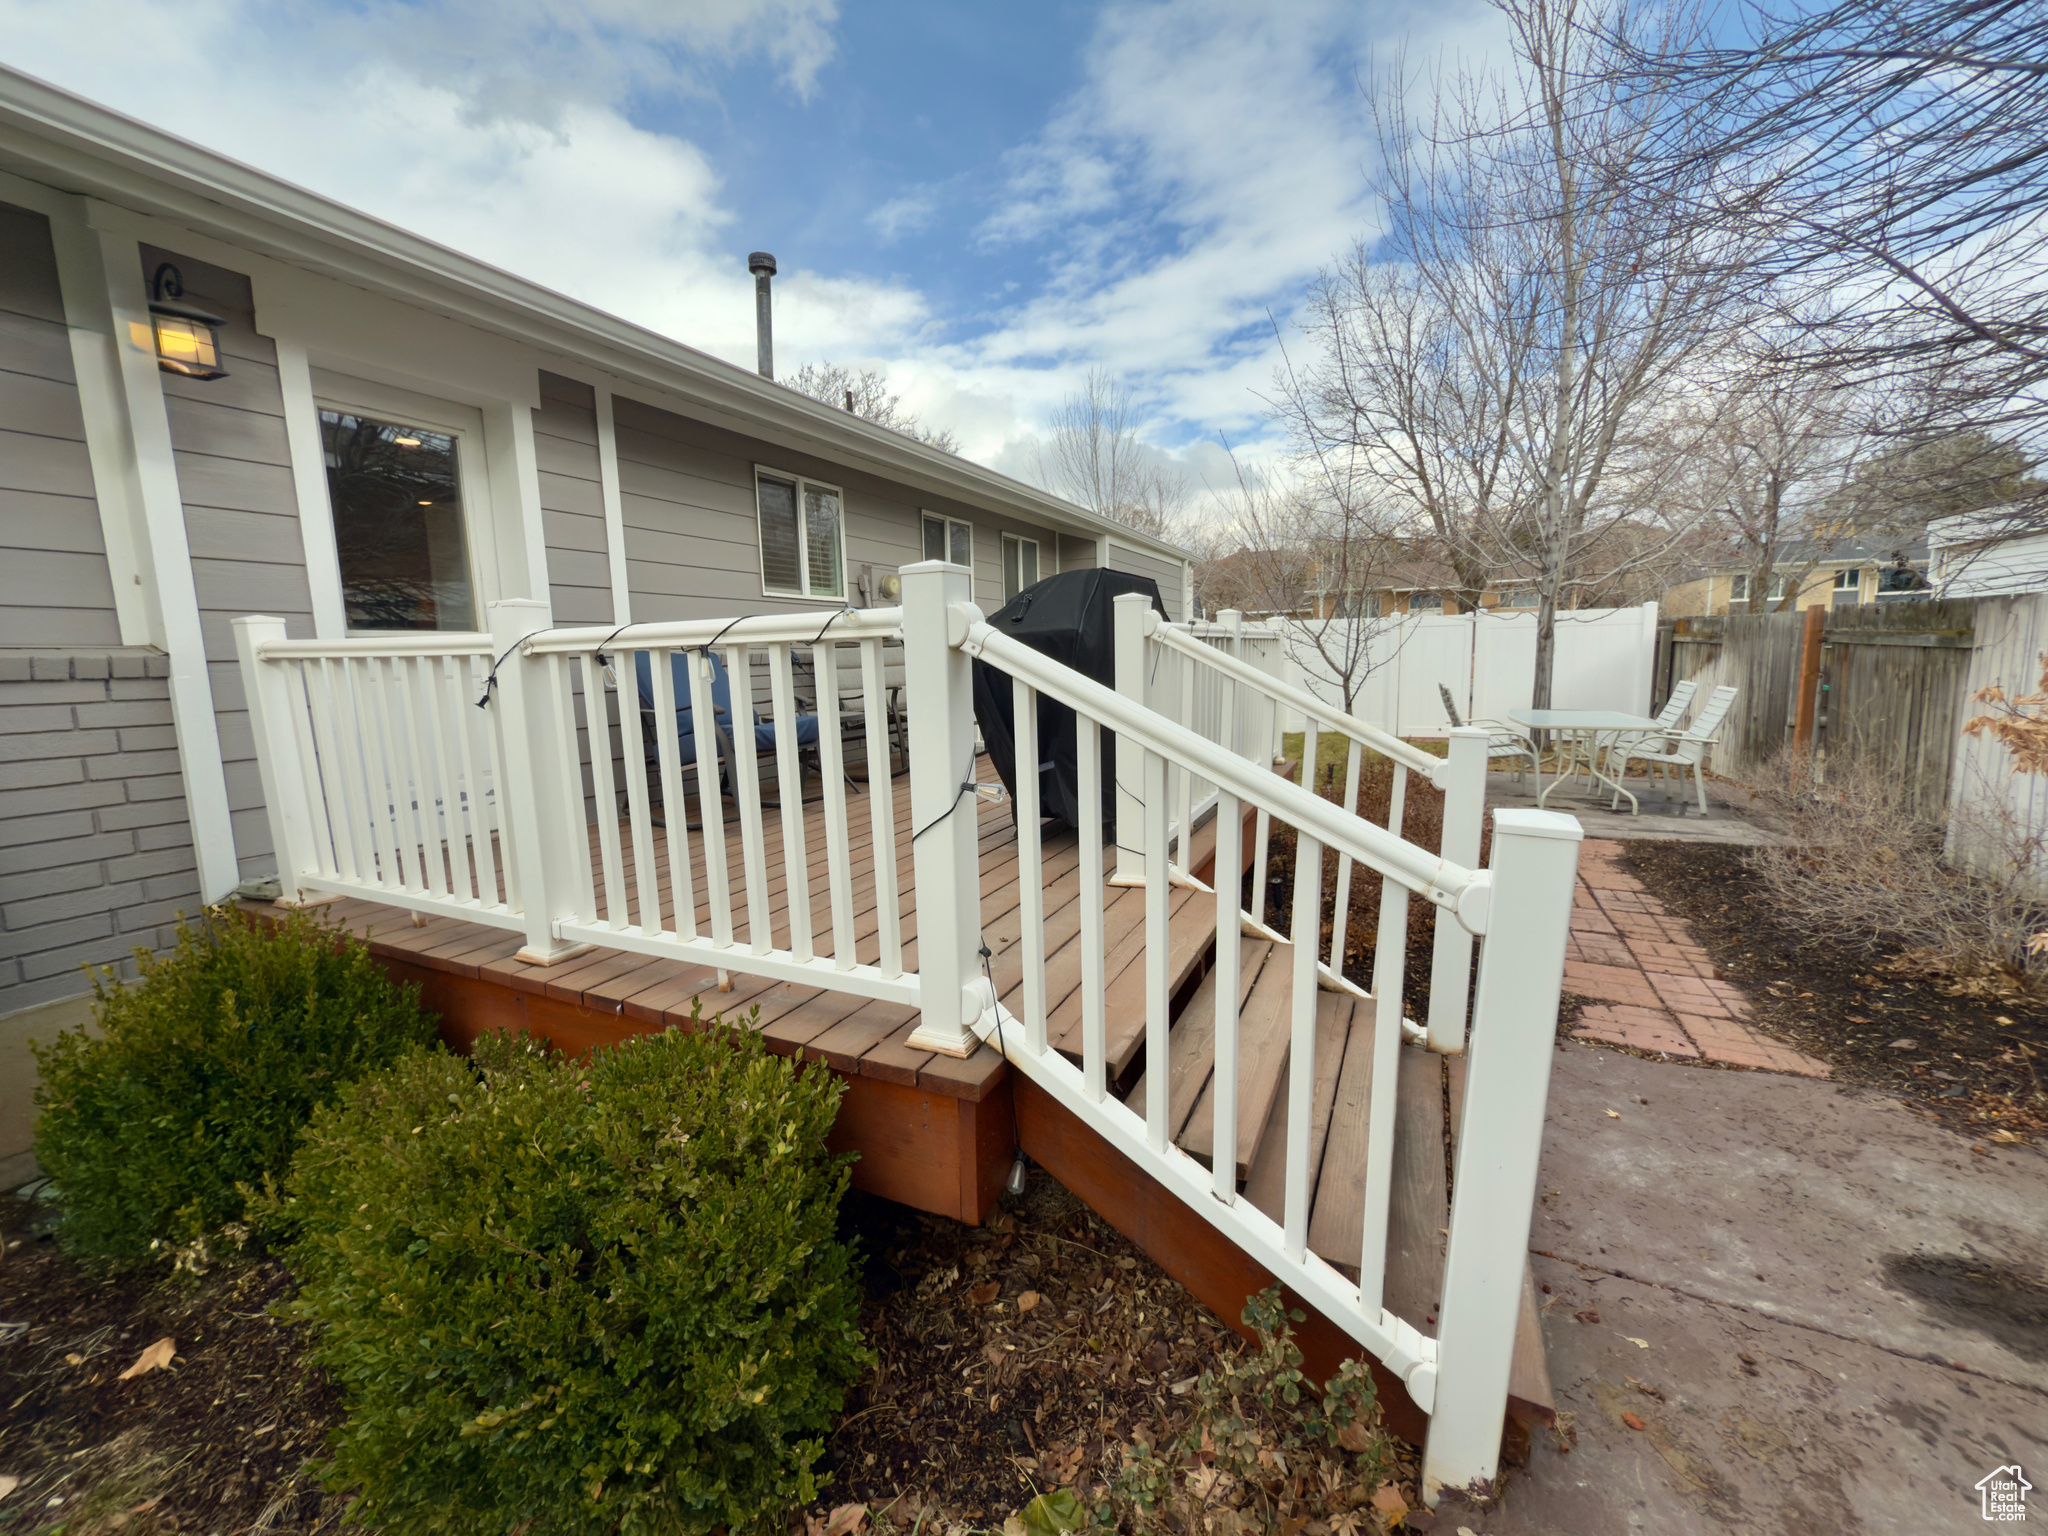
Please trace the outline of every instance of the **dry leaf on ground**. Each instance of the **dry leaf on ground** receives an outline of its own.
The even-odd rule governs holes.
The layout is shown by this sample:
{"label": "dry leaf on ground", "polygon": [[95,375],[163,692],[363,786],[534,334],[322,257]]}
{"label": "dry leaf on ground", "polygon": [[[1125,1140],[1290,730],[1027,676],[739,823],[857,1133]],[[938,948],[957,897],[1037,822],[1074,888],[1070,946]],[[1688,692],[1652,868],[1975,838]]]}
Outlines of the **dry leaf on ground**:
{"label": "dry leaf on ground", "polygon": [[127,1380],[160,1368],[167,1368],[175,1357],[175,1344],[173,1338],[165,1337],[147,1346],[129,1368],[121,1373],[117,1379]]}

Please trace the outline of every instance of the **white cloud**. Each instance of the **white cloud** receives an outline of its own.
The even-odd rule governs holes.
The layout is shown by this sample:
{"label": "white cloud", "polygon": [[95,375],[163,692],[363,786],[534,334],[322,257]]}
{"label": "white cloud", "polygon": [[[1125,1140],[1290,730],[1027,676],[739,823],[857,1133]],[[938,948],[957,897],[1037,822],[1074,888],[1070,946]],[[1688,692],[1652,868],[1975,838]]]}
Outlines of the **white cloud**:
{"label": "white cloud", "polygon": [[[1315,269],[1371,224],[1372,133],[1357,79],[1376,49],[1491,48],[1498,29],[1484,0],[1364,7],[1328,0],[1249,8],[1232,0],[1149,0],[1108,6],[1085,47],[1081,83],[995,171],[906,185],[865,219],[882,246],[936,226],[950,209],[985,198],[969,240],[1003,279],[940,312],[910,275],[875,279],[787,266],[777,285],[778,353],[883,367],[919,414],[959,433],[967,453],[1009,468],[1027,468],[1034,432],[1090,366],[1121,374],[1146,409],[1151,441],[1192,464],[1209,456],[1219,428],[1259,457],[1275,447],[1261,404],[1279,355],[1268,313],[1284,327]],[[744,366],[753,360],[752,302],[725,172],[693,141],[636,124],[625,104],[713,92],[719,67],[765,61],[794,98],[812,92],[834,51],[835,0],[424,0],[321,7],[312,0],[185,0],[171,9],[111,0],[0,0],[7,62]]]}
{"label": "white cloud", "polygon": [[921,187],[880,204],[867,215],[866,222],[885,246],[893,243],[907,234],[919,232],[930,226],[939,211],[938,191],[933,188]]}
{"label": "white cloud", "polygon": [[[308,11],[290,44],[272,36],[255,0],[189,0],[173,10],[108,0],[0,0],[9,63],[435,240],[719,355],[750,363],[754,349],[752,283],[728,242],[724,179],[694,143],[637,126],[606,102],[605,71],[641,67],[605,51],[618,36],[617,51],[699,49],[698,59],[757,50],[786,71],[792,88],[804,88],[830,53],[831,0],[674,6],[647,0],[610,0],[578,13],[553,14],[536,0],[496,11],[496,30],[465,0],[413,13],[404,39],[396,11],[378,7],[349,21],[355,48],[344,47],[333,18]],[[867,349],[899,342],[925,319],[921,297],[899,283],[871,283],[794,271],[778,295],[779,321],[820,347]],[[499,67],[544,44],[567,82],[538,112],[520,111]],[[462,69],[430,69],[441,41],[466,21],[490,44]],[[121,48],[82,47],[84,39],[117,35]],[[678,53],[675,78],[691,67]]]}

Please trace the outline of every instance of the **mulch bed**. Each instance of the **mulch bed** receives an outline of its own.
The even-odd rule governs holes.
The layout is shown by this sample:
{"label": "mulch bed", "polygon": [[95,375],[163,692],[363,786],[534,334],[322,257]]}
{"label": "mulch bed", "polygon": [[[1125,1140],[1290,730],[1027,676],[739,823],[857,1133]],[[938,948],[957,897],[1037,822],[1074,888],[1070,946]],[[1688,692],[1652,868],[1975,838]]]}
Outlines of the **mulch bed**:
{"label": "mulch bed", "polygon": [[[347,1509],[302,1471],[338,1416],[338,1398],[321,1372],[302,1363],[296,1330],[271,1318],[268,1308],[289,1292],[290,1278],[273,1262],[230,1262],[197,1280],[156,1271],[115,1276],[70,1259],[35,1231],[50,1211],[12,1198],[0,1201],[6,1254],[0,1261],[0,1338],[0,1399],[0,1476],[22,1480],[0,1503],[0,1531],[91,1536],[100,1532],[309,1533],[336,1529]],[[168,1337],[177,1354],[170,1366],[120,1380],[147,1347]]]}
{"label": "mulch bed", "polygon": [[1627,865],[1673,914],[1684,917],[1725,977],[1747,991],[1753,1007],[1749,1023],[1830,1064],[1835,1081],[1877,1088],[1965,1136],[2003,1142],[2048,1137],[2048,999],[2013,997],[1992,1000],[1949,994],[1936,982],[1878,969],[1885,957],[1804,934],[1740,894],[1749,884],[1744,849],[1715,845],[1637,840],[1621,843]]}
{"label": "mulch bed", "polygon": [[[1049,1176],[1033,1168],[1027,1190],[978,1229],[854,1192],[842,1216],[866,1257],[863,1327],[879,1359],[827,1441],[822,1500],[795,1529],[823,1527],[835,1507],[866,1504],[882,1524],[941,1532],[994,1529],[1041,1490],[1097,1485],[1137,1437],[1159,1442],[1185,1427],[1188,1383],[1246,1347],[1235,1333]],[[292,1287],[286,1271],[270,1260],[225,1262],[203,1277],[108,1273],[68,1258],[37,1230],[49,1208],[1,1199],[0,1322],[30,1325],[0,1347],[0,1475],[22,1479],[0,1502],[0,1532],[67,1536],[332,1532],[343,1524],[348,1500],[328,1496],[306,1469],[339,1416],[339,1394],[301,1356],[301,1332],[268,1312]],[[176,1362],[126,1381],[117,1379],[149,1344],[172,1338]],[[1416,1470],[1410,1453],[1400,1472],[1412,1500]]]}
{"label": "mulch bed", "polygon": [[[1218,1318],[1049,1176],[1034,1168],[1026,1191],[979,1230],[878,1200],[850,1197],[846,1214],[868,1257],[868,1299],[861,1322],[880,1365],[859,1388],[826,1451],[831,1481],[811,1516],[814,1525],[847,1503],[869,1506],[880,1522],[936,1530],[995,1527],[1041,1491],[1098,1485],[1137,1436],[1158,1443],[1186,1426],[1188,1391],[1197,1375],[1247,1347]],[[1415,1471],[1411,1457],[1401,1472],[1412,1493]]]}

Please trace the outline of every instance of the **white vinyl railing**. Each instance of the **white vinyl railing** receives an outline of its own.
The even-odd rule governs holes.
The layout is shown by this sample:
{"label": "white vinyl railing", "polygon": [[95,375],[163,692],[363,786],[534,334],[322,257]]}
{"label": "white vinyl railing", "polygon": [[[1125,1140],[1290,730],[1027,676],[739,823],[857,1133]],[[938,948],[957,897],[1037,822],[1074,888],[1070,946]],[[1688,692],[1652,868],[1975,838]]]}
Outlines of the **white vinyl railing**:
{"label": "white vinyl railing", "polygon": [[304,889],[365,897],[382,903],[516,929],[524,926],[519,871],[499,818],[507,745],[496,716],[473,707],[490,671],[491,636],[479,633],[390,635],[322,643],[289,641],[281,619],[253,617],[235,620],[262,785],[288,896]]}
{"label": "white vinyl railing", "polygon": [[[1424,1463],[1426,1493],[1494,1476],[1523,1274],[1579,831],[1569,817],[1500,811],[1488,870],[1450,846],[1432,852],[1400,836],[1404,775],[1417,769],[1458,791],[1461,747],[1446,765],[1292,688],[1276,676],[1278,642],[1238,624],[1174,628],[1128,603],[1119,607],[1117,687],[1105,687],[988,626],[964,568],[933,561],[902,570],[902,608],[579,629],[550,628],[544,603],[492,603],[489,633],[292,642],[276,618],[235,621],[285,901],[336,892],[522,931],[524,959],[550,965],[596,945],[664,956],[915,1006],[914,1046],[961,1056],[997,1039],[1013,1066],[1388,1365],[1432,1422]],[[1439,934],[1483,935],[1439,1329],[1433,1340],[1384,1306],[1409,899],[1438,907]],[[979,660],[1010,680],[1018,762],[1039,762],[1039,702],[1048,698],[1077,712],[1078,804],[1099,806],[1106,774],[1133,790],[1111,860],[1094,817],[1078,828],[1079,1062],[1050,1043],[1046,881],[1037,774],[1017,775],[1018,1014],[1000,1004],[982,950],[972,664]],[[1337,983],[1319,945],[1325,857],[1380,883],[1380,919],[1370,992],[1372,1062],[1362,1236],[1355,1283],[1308,1247],[1310,1138],[1320,988]],[[1215,823],[1215,933],[1212,1156],[1205,1166],[1171,1139],[1170,886],[1192,880],[1191,833],[1208,812]],[[1286,1182],[1277,1222],[1238,1193],[1240,932],[1248,926],[1289,949]],[[1111,1092],[1106,1020],[1110,875],[1128,851],[1143,887],[1144,1067],[1152,1085],[1141,1117]],[[1309,715],[1308,764],[1320,729],[1348,735],[1353,802],[1364,749],[1395,761],[1395,809],[1382,827],[1272,771],[1280,705]],[[1262,862],[1271,833],[1291,829],[1296,845],[1291,913],[1279,933],[1239,893],[1247,818]],[[907,730],[908,824],[899,837],[890,681],[898,675]],[[849,749],[866,763],[865,843],[849,824]],[[729,715],[710,709],[715,656],[732,682]],[[672,669],[679,657],[694,708],[684,737]],[[1115,733],[1115,763],[1104,762],[1102,729]],[[1461,1048],[1465,973],[1455,986]]]}
{"label": "white vinyl railing", "polygon": [[[1443,857],[1468,866],[1478,863],[1485,815],[1486,733],[1482,730],[1452,730],[1447,758],[1435,756],[1283,680],[1283,641],[1278,629],[1249,626],[1232,610],[1210,625],[1177,625],[1164,622],[1140,595],[1117,599],[1117,688],[1124,696],[1169,714],[1214,741],[1225,741],[1247,758],[1278,758],[1283,707],[1305,717],[1297,783],[1313,791],[1322,731],[1347,739],[1343,806],[1357,809],[1365,754],[1369,752],[1391,764],[1391,785],[1386,830],[1402,834],[1411,769],[1445,794],[1439,844]],[[1441,911],[1435,924],[1427,1040],[1432,1049],[1449,1055],[1463,1051],[1474,937]],[[1339,854],[1329,951],[1318,963],[1325,985],[1361,992],[1341,974],[1352,905],[1354,861]],[[1184,769],[1171,777],[1177,830],[1199,819],[1215,799]],[[1118,757],[1119,812],[1141,800],[1135,766]],[[1261,812],[1255,826],[1254,868],[1266,869],[1271,821]],[[1248,919],[1264,926],[1267,891],[1263,880],[1255,882]],[[1119,843],[1118,877],[1135,884],[1137,854]]]}
{"label": "white vinyl railing", "polygon": [[[932,1006],[965,977],[958,1041],[1000,1035],[1007,1057],[1050,1095],[1393,1369],[1432,1421],[1424,1468],[1427,1493],[1493,1477],[1508,1386],[1580,830],[1569,818],[1542,812],[1498,812],[1491,868],[1484,871],[1419,846],[1272,772],[1269,746],[1247,754],[1238,733],[1269,730],[1273,702],[1293,702],[1286,686],[1201,637],[1160,624],[1143,600],[1119,599],[1119,687],[1104,687],[991,627],[972,603],[968,571],[934,562],[902,572],[906,652],[929,663],[912,688],[934,719],[961,722],[943,741],[912,732],[912,782],[939,786],[917,815],[935,849],[920,848],[919,889],[929,897],[924,858],[973,872],[974,827],[944,817],[953,762],[973,749],[967,708],[970,656],[1010,678],[1017,761],[1038,763],[1039,702],[1049,698],[1077,715],[1077,805],[1100,805],[1105,772],[1119,779],[1116,850],[1135,853],[1143,890],[1144,1060],[1148,1089],[1142,1116],[1108,1092],[1104,829],[1089,816],[1077,830],[1081,1060],[1071,1061],[1048,1041],[1046,891],[1036,775],[1017,775],[1022,1017],[1005,1010],[965,962],[939,987],[926,954],[928,1039],[946,1033]],[[1432,1340],[1384,1305],[1409,897],[1425,898],[1469,937],[1484,934],[1439,1330]],[[1373,1071],[1356,1283],[1308,1247],[1312,1108],[1316,1067],[1323,859],[1327,854],[1380,878],[1380,915],[1371,1000]],[[1277,1222],[1238,1193],[1239,931],[1246,918],[1237,883],[1245,817],[1295,833],[1294,884],[1288,933],[1289,999],[1284,1188]],[[1212,1122],[1208,1165],[1173,1143],[1170,1107],[1174,1044],[1169,992],[1171,854],[1197,796],[1173,783],[1213,785],[1216,850]],[[1212,733],[1185,725],[1188,675],[1159,682],[1135,635],[1206,666],[1223,677]],[[1457,769],[1309,700],[1311,716],[1409,767],[1452,776]],[[1172,713],[1152,706],[1153,690],[1178,686],[1183,705]],[[1117,765],[1102,762],[1101,728],[1115,733]]]}

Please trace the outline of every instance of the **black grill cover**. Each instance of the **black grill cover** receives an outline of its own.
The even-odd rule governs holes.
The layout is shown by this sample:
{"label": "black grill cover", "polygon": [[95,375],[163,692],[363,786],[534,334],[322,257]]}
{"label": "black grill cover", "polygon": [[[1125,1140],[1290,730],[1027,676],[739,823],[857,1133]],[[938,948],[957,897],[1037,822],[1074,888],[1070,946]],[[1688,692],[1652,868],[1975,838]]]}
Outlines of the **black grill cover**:
{"label": "black grill cover", "polygon": [[[988,620],[992,627],[1107,686],[1114,687],[1114,598],[1125,593],[1145,593],[1162,616],[1166,614],[1156,580],[1105,569],[1089,569],[1053,574],[1023,591]],[[1038,724],[1040,804],[1045,816],[1068,826],[1079,826],[1076,717],[1070,708],[1041,695]],[[1017,783],[1012,682],[1009,675],[977,660],[973,670],[976,717],[987,753],[1014,801]],[[1102,813],[1106,837],[1114,834],[1113,733],[1102,728]]]}

